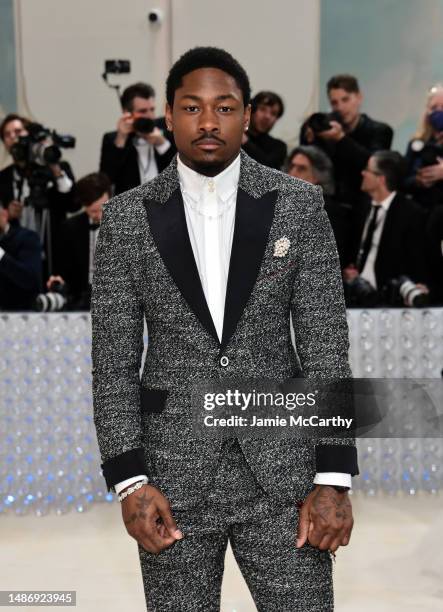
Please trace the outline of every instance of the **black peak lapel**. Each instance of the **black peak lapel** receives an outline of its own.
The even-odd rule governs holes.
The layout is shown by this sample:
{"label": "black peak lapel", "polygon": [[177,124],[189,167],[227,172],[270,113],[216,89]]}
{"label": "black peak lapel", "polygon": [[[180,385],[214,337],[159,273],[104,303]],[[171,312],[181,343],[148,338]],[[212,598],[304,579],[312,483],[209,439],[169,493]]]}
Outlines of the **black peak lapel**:
{"label": "black peak lapel", "polygon": [[256,281],[264,255],[273,219],[278,190],[274,190],[266,193],[261,198],[254,198],[239,187],[237,194],[235,221],[226,296],[221,351],[225,348],[234,332]]}
{"label": "black peak lapel", "polygon": [[162,203],[152,200],[147,200],[144,204],[146,209],[151,232],[154,240],[164,263],[176,285],[191,309],[211,336],[219,343],[217,333],[203,292],[188,233],[183,201],[180,189],[178,187],[171,195],[168,201]]}

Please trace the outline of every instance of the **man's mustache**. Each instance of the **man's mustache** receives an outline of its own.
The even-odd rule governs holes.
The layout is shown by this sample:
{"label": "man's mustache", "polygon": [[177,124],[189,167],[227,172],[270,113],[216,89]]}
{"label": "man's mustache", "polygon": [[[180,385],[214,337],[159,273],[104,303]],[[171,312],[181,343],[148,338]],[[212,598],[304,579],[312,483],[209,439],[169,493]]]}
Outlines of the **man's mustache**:
{"label": "man's mustache", "polygon": [[225,141],[219,138],[212,134],[208,133],[205,133],[197,139],[191,142],[193,143],[191,144],[195,144],[203,142],[207,140],[208,141],[213,141],[217,142],[221,144],[226,144]]}

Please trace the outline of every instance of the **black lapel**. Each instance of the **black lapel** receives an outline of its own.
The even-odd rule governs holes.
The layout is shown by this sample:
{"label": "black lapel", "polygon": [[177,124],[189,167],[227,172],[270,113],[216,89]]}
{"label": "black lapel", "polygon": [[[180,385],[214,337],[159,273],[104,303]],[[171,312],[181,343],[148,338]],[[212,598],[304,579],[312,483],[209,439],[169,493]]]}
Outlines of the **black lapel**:
{"label": "black lapel", "polygon": [[262,197],[255,199],[239,187],[237,194],[235,221],[226,296],[221,351],[225,348],[234,332],[256,281],[264,255],[274,215],[275,205],[278,193],[277,189],[266,193]]}
{"label": "black lapel", "polygon": [[162,259],[172,278],[188,304],[208,332],[219,343],[217,333],[203,292],[188,233],[181,191],[178,187],[166,202],[162,203],[150,200],[144,202],[152,235]]}

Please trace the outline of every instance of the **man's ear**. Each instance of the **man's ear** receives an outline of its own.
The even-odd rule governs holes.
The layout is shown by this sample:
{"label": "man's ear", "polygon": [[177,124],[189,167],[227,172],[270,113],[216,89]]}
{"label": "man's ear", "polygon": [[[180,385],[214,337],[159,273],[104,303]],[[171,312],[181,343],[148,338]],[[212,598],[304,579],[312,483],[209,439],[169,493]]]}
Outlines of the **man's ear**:
{"label": "man's ear", "polygon": [[165,120],[167,129],[172,132],[173,130],[172,113],[172,109],[168,103],[166,103],[165,108]]}

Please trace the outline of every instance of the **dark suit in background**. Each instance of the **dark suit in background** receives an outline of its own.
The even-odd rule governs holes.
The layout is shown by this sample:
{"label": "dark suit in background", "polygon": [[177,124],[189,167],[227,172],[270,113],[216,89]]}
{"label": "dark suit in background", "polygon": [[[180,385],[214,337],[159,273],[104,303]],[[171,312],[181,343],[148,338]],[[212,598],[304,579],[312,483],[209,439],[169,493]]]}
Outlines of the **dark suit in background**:
{"label": "dark suit in background", "polygon": [[9,226],[9,232],[0,234],[0,247],[5,251],[0,260],[0,309],[9,311],[18,310],[28,310],[32,309],[36,297],[41,290],[42,280],[42,247],[37,233],[21,227],[17,224]]}
{"label": "dark suit in background", "polygon": [[[118,132],[115,131],[104,134],[102,142],[100,161],[100,172],[104,172],[109,178],[114,186],[114,193],[118,194],[133,188],[141,184],[142,180],[140,174],[137,150],[133,143],[133,138],[134,134],[130,134],[127,139],[124,147],[119,148],[115,146],[115,139]],[[154,149],[155,158],[159,173],[168,166],[176,152],[174,141],[167,131],[164,118],[155,119],[155,126],[162,130],[165,136],[171,143],[171,146],[162,156]]]}
{"label": "dark suit in background", "polygon": [[266,133],[260,133],[254,134],[251,132],[248,133],[248,140],[242,147],[245,152],[253,159],[266,166],[280,170],[281,170],[285,162],[287,155],[287,145],[281,140],[275,138]]}
{"label": "dark suit in background", "polygon": [[60,266],[57,272],[63,277],[69,288],[69,292],[73,299],[73,306],[76,309],[89,309],[90,303],[90,295],[91,287],[89,282],[90,232],[91,232],[89,218],[85,212],[72,217],[64,223],[61,229],[61,245],[59,257]]}
{"label": "dark suit in background", "polygon": [[[380,239],[374,268],[378,288],[385,286],[388,281],[401,275],[405,275],[415,282],[427,283],[428,271],[424,238],[425,232],[425,215],[417,204],[398,192],[391,203],[386,215]],[[349,263],[356,262],[363,234],[365,223],[370,210],[370,202],[367,200],[352,233],[353,239]]]}
{"label": "dark suit in background", "polygon": [[443,205],[434,208],[428,218],[426,232],[426,243],[428,248],[430,273],[430,287],[432,295],[432,302],[443,306]]}

